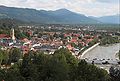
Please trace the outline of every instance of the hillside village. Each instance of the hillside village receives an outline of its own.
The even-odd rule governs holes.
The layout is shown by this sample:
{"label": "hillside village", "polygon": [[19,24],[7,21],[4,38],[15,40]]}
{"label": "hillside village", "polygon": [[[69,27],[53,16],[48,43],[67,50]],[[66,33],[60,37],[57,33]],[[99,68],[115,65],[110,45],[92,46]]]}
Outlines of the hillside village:
{"label": "hillside village", "polygon": [[[78,31],[77,28],[62,28],[63,27],[59,28],[54,26],[55,27],[49,27],[47,28],[42,26],[40,29],[36,27],[28,26],[19,26],[19,29],[22,31],[18,32],[22,35],[19,35],[18,33],[17,37],[14,28],[10,29],[10,34],[0,34],[0,45],[2,50],[5,50],[13,48],[13,47],[21,49],[23,54],[27,54],[30,50],[35,51],[41,51],[47,54],[53,54],[55,50],[59,49],[63,47],[69,49],[71,52],[75,57],[80,55],[83,51],[97,43],[101,41],[100,40],[101,32],[105,33],[109,35],[113,36],[116,34],[113,32],[109,32],[97,30],[93,30],[93,28],[85,27],[85,28],[80,27]],[[62,29],[61,28],[64,29],[66,31],[64,32],[60,30]],[[40,31],[40,32],[37,30],[43,30],[43,29],[48,31]],[[25,32],[27,35],[26,37],[24,34]],[[53,29],[57,30],[59,31],[54,31]]]}

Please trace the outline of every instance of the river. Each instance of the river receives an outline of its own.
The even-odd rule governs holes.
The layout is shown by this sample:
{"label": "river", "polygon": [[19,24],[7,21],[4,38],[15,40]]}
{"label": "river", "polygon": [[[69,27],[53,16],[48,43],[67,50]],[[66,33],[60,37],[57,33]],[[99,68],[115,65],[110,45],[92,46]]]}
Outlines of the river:
{"label": "river", "polygon": [[116,43],[118,44],[115,44],[107,46],[97,46],[91,50],[85,53],[82,57],[82,59],[85,59],[86,58],[90,60],[96,59],[99,60],[103,59],[107,60],[107,59],[115,61],[116,59],[116,54],[120,49],[120,43]]}

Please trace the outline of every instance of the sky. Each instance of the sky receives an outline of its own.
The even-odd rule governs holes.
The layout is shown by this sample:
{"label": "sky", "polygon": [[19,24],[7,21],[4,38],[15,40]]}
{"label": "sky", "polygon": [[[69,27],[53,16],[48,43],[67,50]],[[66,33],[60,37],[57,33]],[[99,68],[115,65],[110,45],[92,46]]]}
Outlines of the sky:
{"label": "sky", "polygon": [[119,2],[120,4],[119,0],[0,0],[0,5],[2,5],[10,7],[28,8],[31,8],[39,10],[55,10],[63,8],[65,8],[74,12],[75,12],[86,15],[87,16],[94,16],[98,17],[99,16],[103,16],[112,15],[119,14],[120,10],[119,12]]}

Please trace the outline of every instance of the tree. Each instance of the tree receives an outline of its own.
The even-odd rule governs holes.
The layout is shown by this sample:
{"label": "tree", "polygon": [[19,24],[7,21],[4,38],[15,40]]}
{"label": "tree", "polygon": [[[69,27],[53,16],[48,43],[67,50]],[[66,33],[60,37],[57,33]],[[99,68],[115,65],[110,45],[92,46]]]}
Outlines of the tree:
{"label": "tree", "polygon": [[96,67],[96,66],[90,64],[86,64],[88,63],[84,60],[81,60],[78,65],[78,66],[76,70],[76,76],[75,81],[108,81],[109,79],[109,77],[107,71],[104,70]]}
{"label": "tree", "polygon": [[74,73],[76,66],[77,68],[78,62],[78,61],[72,54],[69,50],[65,48],[62,48],[60,49],[56,51],[55,51],[54,55],[64,55],[66,60],[66,62],[68,66],[68,72],[69,70],[68,74],[69,80],[73,81],[75,75],[75,71]]}
{"label": "tree", "polygon": [[5,79],[6,74],[5,71],[0,69],[0,81],[6,80]]}
{"label": "tree", "polygon": [[1,66],[1,65],[6,64],[8,60],[8,55],[7,51],[4,51],[0,49],[0,68]]}
{"label": "tree", "polygon": [[9,71],[8,69],[4,80],[7,81],[25,81],[24,77],[22,77],[20,73],[18,67],[17,69],[13,68],[10,68]]}
{"label": "tree", "polygon": [[30,73],[30,69],[29,64],[30,66],[29,62],[30,64],[30,60],[28,56],[24,56],[23,59],[22,65],[20,67],[20,72],[23,77],[29,77]]}
{"label": "tree", "polygon": [[[107,72],[108,71],[106,71],[88,63],[84,60],[77,61],[79,60],[75,58],[68,49],[64,48],[62,48],[58,50],[52,55],[48,55],[41,52],[29,52],[30,55],[25,55],[21,64],[18,62],[17,62],[12,66],[8,69],[2,70],[0,68],[0,80],[11,81],[107,81],[109,80],[109,76]],[[112,81],[119,81],[119,69],[111,69],[110,72],[111,78],[112,76]],[[15,53],[12,48],[12,52],[11,50],[10,54]]]}
{"label": "tree", "polygon": [[1,50],[0,51],[0,66],[1,68],[1,64],[3,59],[3,54]]}
{"label": "tree", "polygon": [[114,66],[116,67],[112,66],[109,71],[110,72],[111,80],[112,81],[120,81],[120,67],[118,67]]}
{"label": "tree", "polygon": [[15,63],[13,62],[18,62],[19,58],[20,60],[21,53],[20,49],[16,48],[12,48],[9,53],[9,60],[10,64],[11,62]]}
{"label": "tree", "polygon": [[60,49],[54,52],[56,53],[53,54],[57,55],[55,54],[60,54],[61,56],[61,54],[65,55],[66,61],[69,66],[73,66],[71,65],[76,66],[77,66],[78,62],[78,61],[72,54],[69,50],[65,48],[62,48]]}
{"label": "tree", "polygon": [[69,70],[66,60],[65,56],[63,54],[59,55],[60,54],[56,55],[53,55],[53,56],[48,63],[48,67],[47,78],[46,77],[47,80],[45,81],[66,81],[68,78],[68,70]]}
{"label": "tree", "polygon": [[17,39],[29,38],[22,32],[22,34],[19,30],[15,30],[15,37],[17,37]]}

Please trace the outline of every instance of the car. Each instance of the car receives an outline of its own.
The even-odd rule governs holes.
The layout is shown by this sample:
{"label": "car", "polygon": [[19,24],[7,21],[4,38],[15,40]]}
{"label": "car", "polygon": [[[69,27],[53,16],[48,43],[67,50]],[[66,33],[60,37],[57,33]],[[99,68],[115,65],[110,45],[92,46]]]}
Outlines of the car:
{"label": "car", "polygon": [[111,59],[106,59],[109,60]]}
{"label": "car", "polygon": [[109,62],[105,60],[101,62],[103,63],[101,64],[109,64]]}
{"label": "car", "polygon": [[95,60],[97,60],[97,58],[92,59]]}

